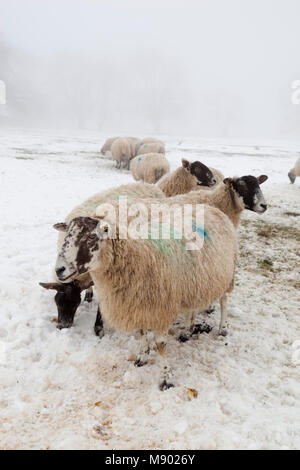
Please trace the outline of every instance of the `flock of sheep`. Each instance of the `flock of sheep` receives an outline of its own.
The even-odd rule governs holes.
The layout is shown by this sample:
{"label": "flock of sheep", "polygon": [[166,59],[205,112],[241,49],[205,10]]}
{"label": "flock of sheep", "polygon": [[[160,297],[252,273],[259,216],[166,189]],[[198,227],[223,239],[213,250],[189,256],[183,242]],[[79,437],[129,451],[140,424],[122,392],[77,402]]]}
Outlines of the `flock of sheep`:
{"label": "flock of sheep", "polygon": [[[141,139],[131,138],[109,138],[102,148],[102,153],[110,151],[119,168],[123,166],[131,170],[134,179],[141,182],[124,185],[96,194],[72,210],[63,223],[59,223],[54,226],[59,232],[55,282],[41,284],[43,288],[56,290],[55,300],[58,312],[58,329],[72,327],[76,311],[81,301],[81,292],[86,290],[85,300],[91,301],[93,297],[93,286],[96,290],[99,304],[94,330],[100,338],[104,335],[104,322],[122,331],[139,331],[141,335],[140,349],[134,364],[139,367],[145,365],[151,348],[149,330],[154,333],[154,339],[161,363],[160,389],[164,390],[173,386],[172,374],[166,355],[168,331],[180,314],[184,314],[186,319],[185,331],[179,339],[185,342],[200,329],[194,323],[195,313],[206,310],[216,301],[220,301],[221,313],[219,332],[224,337],[227,333],[227,294],[233,290],[238,253],[237,231],[243,210],[250,210],[262,215],[268,208],[260,187],[269,178],[264,175],[257,177],[251,175],[225,178],[220,172],[197,161],[192,163],[182,159],[182,165],[172,173],[166,158],[164,143],[156,139]],[[203,226],[195,225],[195,237],[202,249],[187,250],[187,240],[174,237],[165,240],[143,239],[123,239],[120,235],[121,226],[112,222],[102,208],[107,202],[119,211],[118,200],[127,196],[127,215],[129,219],[134,212],[133,208],[140,203],[149,208],[155,201],[169,207],[191,205],[194,218],[197,205],[203,206],[205,216]],[[289,175],[292,182],[300,175],[300,160]],[[160,215],[155,221],[149,219],[149,224],[161,223]]]}

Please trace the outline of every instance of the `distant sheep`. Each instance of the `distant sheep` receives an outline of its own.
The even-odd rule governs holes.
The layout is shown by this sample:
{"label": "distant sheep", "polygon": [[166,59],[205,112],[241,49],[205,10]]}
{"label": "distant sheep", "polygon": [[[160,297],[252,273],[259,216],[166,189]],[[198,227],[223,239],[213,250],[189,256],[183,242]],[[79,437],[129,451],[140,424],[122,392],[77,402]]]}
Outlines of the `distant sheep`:
{"label": "distant sheep", "polygon": [[127,137],[127,138],[129,141],[130,142],[131,156],[130,158],[131,160],[136,157],[139,149],[141,145],[141,139],[132,137]]}
{"label": "distant sheep", "polygon": [[146,137],[141,140],[141,145],[146,144],[152,143],[156,143],[160,144],[164,146],[164,142],[162,140],[155,138],[150,137]]}
{"label": "distant sheep", "polygon": [[288,174],[290,180],[292,184],[294,184],[297,177],[300,177],[300,158],[299,158],[296,163],[293,169],[292,168]]}
{"label": "distant sheep", "polygon": [[[155,334],[155,340],[161,363],[162,375],[159,386],[162,391],[174,386],[171,380],[171,372],[166,355],[168,331],[180,313],[188,315],[192,312],[203,310],[215,300],[221,299],[222,320],[227,317],[226,304],[227,292],[231,293],[237,258],[237,233],[227,216],[215,208],[205,205],[205,226],[196,226],[196,239],[201,249],[189,251],[185,239],[131,239],[123,240],[118,237],[118,226],[116,239],[111,239],[111,230],[109,225],[94,218],[80,217],[74,219],[62,229],[66,231],[64,243],[58,255],[56,267],[61,282],[76,278],[79,273],[90,273],[99,297],[104,320],[117,329],[131,332],[152,330]],[[146,363],[149,350],[145,334],[143,335],[139,354],[134,365],[141,366]]]}
{"label": "distant sheep", "polygon": [[120,169],[123,162],[123,166],[129,169],[130,162],[132,155],[132,146],[134,145],[129,139],[123,138],[118,138],[113,142],[111,147],[112,159],[116,161],[116,166],[119,170]]}
{"label": "distant sheep", "polygon": [[111,150],[111,147],[114,141],[120,137],[111,137],[106,140],[101,149],[101,152],[104,156],[105,154],[105,153]]}
{"label": "distant sheep", "polygon": [[145,143],[141,145],[138,150],[137,155],[141,155],[151,153],[160,153],[165,154],[165,147],[163,143]]}
{"label": "distant sheep", "polygon": [[147,183],[154,184],[162,178],[166,174],[170,171],[170,167],[169,163],[164,155],[160,153],[148,153],[150,154],[141,155],[136,157],[131,161],[130,168],[133,178],[137,181],[143,181]]}
{"label": "distant sheep", "polygon": [[[77,309],[81,302],[81,292],[87,289],[86,300],[91,302],[93,294],[91,285],[93,284],[89,274],[78,275],[75,280],[67,284],[60,284],[56,276],[55,282],[47,283],[40,283],[41,286],[48,290],[54,290],[57,292],[55,299],[58,311],[58,329],[68,328],[72,326]],[[138,198],[151,198],[160,199],[165,197],[160,189],[152,185],[137,183],[124,185],[104,191],[93,196],[74,208],[66,218],[64,224],[69,223],[74,218],[81,216],[89,216],[93,214],[98,206],[105,203],[118,200],[119,197]],[[98,311],[96,323],[94,328],[96,335],[101,336],[103,333],[103,324],[100,315]],[[58,250],[63,246],[65,235],[61,230],[61,226],[55,226],[58,231],[59,229]]]}
{"label": "distant sheep", "polygon": [[184,159],[182,159],[182,166],[173,172],[165,176],[159,181],[158,186],[164,193],[168,197],[184,194],[197,189],[199,186],[204,187],[214,187],[216,180],[211,170],[205,165],[198,161],[191,163]]}

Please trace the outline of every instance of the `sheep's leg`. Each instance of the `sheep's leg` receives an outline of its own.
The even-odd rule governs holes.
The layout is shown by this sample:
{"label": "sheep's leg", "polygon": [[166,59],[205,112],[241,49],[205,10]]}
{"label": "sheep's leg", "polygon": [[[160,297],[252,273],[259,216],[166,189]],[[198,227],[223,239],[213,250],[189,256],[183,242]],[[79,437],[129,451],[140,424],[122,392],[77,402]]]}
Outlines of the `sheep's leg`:
{"label": "sheep's leg", "polygon": [[88,302],[88,303],[92,302],[93,298],[93,289],[91,286],[90,288],[86,290],[85,296],[84,300]]}
{"label": "sheep's leg", "polygon": [[121,168],[121,161],[117,160],[116,164],[116,168],[119,169]]}
{"label": "sheep's leg", "polygon": [[205,314],[206,313],[209,315],[215,312],[215,308],[213,304],[212,304],[205,310]]}
{"label": "sheep's leg", "polygon": [[227,294],[225,294],[221,297],[220,301],[221,313],[221,319],[219,329],[219,335],[223,336],[227,336],[228,332],[227,327],[228,327],[227,322]]}
{"label": "sheep's leg", "polygon": [[141,330],[140,331],[141,336],[140,343],[140,350],[135,361],[134,365],[137,367],[141,367],[147,364],[147,362],[148,356],[150,352],[150,348],[148,339],[147,335],[147,331]]}
{"label": "sheep's leg", "polygon": [[178,341],[183,343],[189,341],[193,333],[194,327],[195,314],[194,312],[187,314],[185,321],[184,330],[180,335],[178,338]]}
{"label": "sheep's leg", "polygon": [[175,386],[173,384],[171,381],[171,371],[166,355],[167,334],[161,334],[155,336],[155,341],[159,355],[161,368],[162,370],[162,375],[161,380],[159,386],[160,390],[163,391]]}
{"label": "sheep's leg", "polygon": [[101,339],[104,335],[104,329],[103,322],[101,314],[100,307],[98,306],[96,321],[94,327],[94,331],[96,335],[97,336]]}

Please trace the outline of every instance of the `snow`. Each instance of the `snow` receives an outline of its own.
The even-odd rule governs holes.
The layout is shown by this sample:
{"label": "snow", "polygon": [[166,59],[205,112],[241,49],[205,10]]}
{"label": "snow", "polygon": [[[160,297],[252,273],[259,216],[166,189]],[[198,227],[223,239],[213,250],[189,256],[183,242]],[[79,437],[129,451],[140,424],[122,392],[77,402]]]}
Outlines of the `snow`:
{"label": "snow", "polygon": [[[85,133],[78,135],[9,130],[0,132],[0,187],[1,209],[0,253],[2,269],[0,283],[0,449],[296,449],[300,447],[299,316],[299,214],[300,179],[293,187],[285,176],[299,155],[299,146],[290,143],[216,142],[197,139],[166,138],[168,155],[173,170],[178,166],[180,157],[200,160],[224,172],[226,176],[249,174],[268,174],[269,180],[262,188],[270,204],[268,212],[262,216],[250,213],[244,214],[240,230],[241,254],[235,289],[229,301],[230,335],[225,339],[216,336],[219,311],[204,320],[216,328],[211,332],[182,345],[176,341],[176,334],[170,335],[168,354],[174,372],[175,388],[163,393],[158,390],[159,365],[155,352],[151,353],[149,365],[139,369],[134,368],[133,362],[138,346],[135,335],[108,330],[101,341],[93,335],[93,328],[97,307],[96,298],[91,305],[82,302],[72,329],[59,331],[55,328],[56,310],[52,294],[40,288],[38,282],[52,280],[52,271],[55,258],[57,233],[51,228],[54,223],[62,221],[72,207],[96,192],[133,181],[129,172],[116,170],[112,161],[102,157],[99,152],[105,136]],[[189,401],[185,388],[197,389],[198,398]],[[276,226],[279,234],[270,237],[258,234]]]}

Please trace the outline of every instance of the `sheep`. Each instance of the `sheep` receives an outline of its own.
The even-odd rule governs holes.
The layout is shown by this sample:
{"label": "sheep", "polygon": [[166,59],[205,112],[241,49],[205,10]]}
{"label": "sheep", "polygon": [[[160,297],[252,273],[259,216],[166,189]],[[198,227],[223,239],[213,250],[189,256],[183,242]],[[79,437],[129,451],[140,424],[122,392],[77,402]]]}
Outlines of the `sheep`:
{"label": "sheep", "polygon": [[[193,311],[203,310],[215,300],[221,299],[222,319],[226,317],[226,305],[227,293],[231,292],[236,264],[238,247],[236,230],[227,216],[219,210],[210,206],[202,206],[205,216],[204,226],[196,225],[196,239],[201,249],[188,250],[186,239],[139,239],[131,238],[124,240],[118,235],[118,226],[114,238],[110,225],[91,217],[77,217],[68,224],[59,224],[65,235],[65,241],[57,257],[56,268],[60,282],[64,283],[70,279],[76,279],[79,273],[90,273],[99,297],[101,313],[105,321],[117,329],[128,332],[153,330],[161,363],[162,375],[159,386],[162,391],[174,386],[171,380],[171,372],[166,355],[166,348],[168,331],[180,313],[189,315]],[[137,367],[145,365],[149,346],[145,335],[143,335],[140,350],[135,363]]]}
{"label": "sheep", "polygon": [[130,160],[131,160],[137,156],[137,153],[141,145],[141,140],[138,138],[130,137],[126,138],[128,139],[130,143],[131,155]]}
{"label": "sheep", "polygon": [[137,181],[143,181],[147,183],[154,184],[163,176],[170,171],[170,167],[169,163],[164,155],[160,153],[148,153],[150,154],[141,155],[136,157],[132,160],[130,164],[130,168],[133,178]]}
{"label": "sheep", "polygon": [[165,149],[164,144],[160,143],[145,143],[141,145],[137,152],[137,155],[141,155],[151,153],[160,153],[165,154]]}
{"label": "sheep", "polygon": [[129,169],[129,163],[131,159],[132,155],[132,142],[129,140],[125,138],[117,138],[113,143],[111,147],[112,159],[116,161],[116,166],[119,170],[121,167],[122,162],[124,166],[125,167]]}
{"label": "sheep", "polygon": [[[68,284],[62,284],[58,282],[58,277],[55,278],[55,282],[47,283],[39,283],[43,288],[57,291],[55,298],[58,311],[58,329],[70,328],[73,324],[76,311],[81,301],[81,291],[87,290],[85,298],[89,303],[92,299],[92,282],[89,274],[84,274]],[[81,216],[89,216],[94,213],[96,207],[112,200],[116,200],[120,197],[136,198],[139,197],[162,199],[164,195],[160,189],[151,185],[138,183],[121,186],[104,191],[93,196],[74,208],[65,219],[65,223],[69,223],[73,218]],[[100,315],[98,312],[94,330],[97,336],[103,335],[103,326]],[[60,230],[58,240],[58,251],[64,243],[64,235]]]}
{"label": "sheep", "polygon": [[[261,214],[267,210],[267,205],[259,185],[264,183],[268,178],[266,175],[262,175],[257,178],[252,175],[225,179],[222,185],[217,185],[216,190],[209,192],[203,191],[201,189],[184,194],[165,198],[162,203],[172,206],[174,204],[206,204],[218,208],[228,216],[237,229],[243,209],[246,209]],[[144,199],[143,203],[148,206],[152,204],[152,200]],[[128,205],[136,204],[138,201],[131,199]],[[98,208],[93,215],[98,215]]]}
{"label": "sheep", "polygon": [[120,137],[111,137],[106,140],[101,149],[101,152],[104,156],[105,154],[105,153],[111,150],[111,147],[114,141]]}
{"label": "sheep", "polygon": [[[245,209],[262,214],[267,210],[267,204],[261,191],[260,186],[269,178],[263,174],[257,178],[253,176],[245,176],[238,178],[226,178],[223,184],[217,186],[215,190],[210,192],[199,190],[186,194],[169,197],[162,201],[164,205],[169,207],[178,204],[182,205],[189,204],[207,204],[216,207],[227,215],[236,229],[239,224],[242,211]],[[100,206],[98,207],[92,217],[104,217]],[[153,201],[144,199],[143,204],[150,211]],[[130,212],[130,207],[136,205],[140,202],[133,199],[129,201],[128,210],[128,215]],[[222,332],[223,337],[228,333],[225,327]],[[119,209],[116,206],[116,211]]]}
{"label": "sheep", "polygon": [[293,169],[292,168],[288,174],[288,176],[291,182],[291,184],[294,184],[297,177],[300,177],[300,158],[299,158],[296,163]]}
{"label": "sheep", "polygon": [[156,143],[160,144],[164,146],[164,142],[162,140],[155,138],[150,137],[146,137],[141,140],[141,145],[146,144],[152,143]]}
{"label": "sheep", "polygon": [[164,193],[168,197],[184,194],[196,189],[200,186],[212,187],[217,183],[211,170],[205,165],[198,161],[191,163],[184,159],[182,159],[182,166],[173,172],[164,176],[159,182],[158,186]]}

